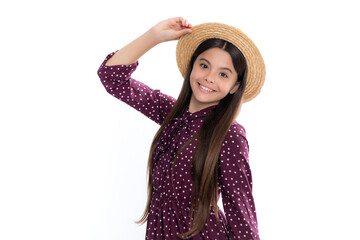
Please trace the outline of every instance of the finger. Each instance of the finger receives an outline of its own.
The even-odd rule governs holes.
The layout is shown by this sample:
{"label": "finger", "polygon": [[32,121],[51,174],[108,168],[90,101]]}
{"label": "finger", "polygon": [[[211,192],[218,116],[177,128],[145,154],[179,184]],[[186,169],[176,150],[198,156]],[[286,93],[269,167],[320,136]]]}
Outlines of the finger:
{"label": "finger", "polygon": [[177,32],[176,37],[176,39],[178,39],[184,35],[191,33],[193,31],[189,28],[185,28],[187,29],[183,29]]}
{"label": "finger", "polygon": [[193,26],[188,22],[190,21],[186,20],[186,27],[191,28]]}
{"label": "finger", "polygon": [[176,23],[180,23],[182,25],[184,21],[184,18],[182,17],[178,17],[174,18],[174,19]]}
{"label": "finger", "polygon": [[182,26],[186,26],[185,23],[186,25],[186,20],[184,19],[182,19]]}
{"label": "finger", "polygon": [[175,20],[175,22],[179,24],[180,24],[180,26],[188,28],[191,28],[192,25],[190,24],[188,20],[183,18],[184,17],[177,17],[173,19]]}
{"label": "finger", "polygon": [[185,22],[184,26],[187,27],[188,27],[188,20],[185,20]]}

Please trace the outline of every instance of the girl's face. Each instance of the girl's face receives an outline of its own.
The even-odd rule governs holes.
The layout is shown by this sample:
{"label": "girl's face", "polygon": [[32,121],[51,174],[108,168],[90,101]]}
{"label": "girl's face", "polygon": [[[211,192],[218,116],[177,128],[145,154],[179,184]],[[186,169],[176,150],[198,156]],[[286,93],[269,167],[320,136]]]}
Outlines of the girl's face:
{"label": "girl's face", "polygon": [[231,57],[229,53],[219,48],[210,48],[198,56],[194,63],[190,78],[190,83],[192,90],[192,94],[189,106],[189,111],[192,113],[213,105],[217,105],[220,101],[223,98],[229,94],[235,93],[241,83],[236,83],[238,75],[233,65]]}

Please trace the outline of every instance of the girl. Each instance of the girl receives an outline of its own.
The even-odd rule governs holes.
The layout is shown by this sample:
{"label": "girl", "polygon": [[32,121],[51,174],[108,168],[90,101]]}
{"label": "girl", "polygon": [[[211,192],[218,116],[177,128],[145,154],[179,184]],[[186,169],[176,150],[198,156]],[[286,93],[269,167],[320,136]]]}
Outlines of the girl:
{"label": "girl", "polygon": [[[258,228],[255,205],[252,193],[252,177],[249,162],[249,148],[244,127],[235,120],[243,103],[251,100],[259,93],[265,79],[265,69],[263,60],[258,50],[251,40],[240,30],[224,24],[214,23],[202,24],[194,27],[185,19],[180,17],[161,21],[138,38],[120,50],[111,53],[105,58],[98,71],[100,79],[108,93],[136,109],[160,125],[151,145],[148,163],[148,199],[143,217],[135,223],[144,224],[147,220],[146,239],[216,239],[220,240],[231,239],[259,239]],[[177,100],[130,77],[138,65],[138,59],[150,49],[159,43],[179,39],[176,52],[178,66],[184,78],[183,85]],[[219,208],[217,203],[221,192],[225,215]]]}

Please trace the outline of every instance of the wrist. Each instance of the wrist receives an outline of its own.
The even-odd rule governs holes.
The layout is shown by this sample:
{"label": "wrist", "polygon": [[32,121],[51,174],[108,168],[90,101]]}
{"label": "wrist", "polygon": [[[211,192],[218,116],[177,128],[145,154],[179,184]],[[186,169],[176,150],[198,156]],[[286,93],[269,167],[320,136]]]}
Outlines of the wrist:
{"label": "wrist", "polygon": [[159,33],[153,26],[152,28],[151,28],[145,33],[145,37],[146,37],[148,42],[154,46],[162,42],[163,42],[163,41],[160,34]]}

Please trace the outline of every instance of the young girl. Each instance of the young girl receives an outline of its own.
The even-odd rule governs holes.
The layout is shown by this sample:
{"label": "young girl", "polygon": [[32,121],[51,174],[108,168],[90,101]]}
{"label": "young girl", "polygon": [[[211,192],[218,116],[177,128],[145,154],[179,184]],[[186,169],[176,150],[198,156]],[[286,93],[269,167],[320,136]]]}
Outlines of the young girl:
{"label": "young girl", "polygon": [[[108,93],[136,109],[160,125],[150,148],[148,163],[148,199],[145,211],[142,217],[137,223],[144,224],[147,220],[146,239],[216,239],[220,240],[231,239],[260,239],[259,235],[254,198],[252,194],[252,177],[249,162],[249,148],[244,127],[235,120],[243,103],[251,100],[259,93],[265,79],[265,66],[260,53],[252,41],[238,29],[224,24],[214,23],[203,24],[193,27],[184,19],[180,17],[161,21],[138,38],[120,50],[111,53],[105,58],[98,71],[101,81]],[[179,39],[176,52],[178,66],[185,79],[177,100],[130,77],[138,65],[138,59],[150,49],[159,43]],[[225,215],[219,208],[217,203],[221,192]]]}

